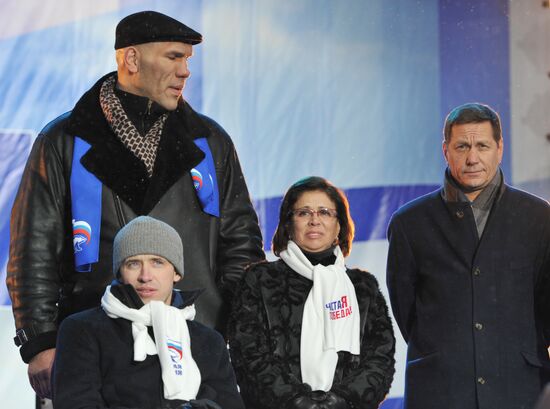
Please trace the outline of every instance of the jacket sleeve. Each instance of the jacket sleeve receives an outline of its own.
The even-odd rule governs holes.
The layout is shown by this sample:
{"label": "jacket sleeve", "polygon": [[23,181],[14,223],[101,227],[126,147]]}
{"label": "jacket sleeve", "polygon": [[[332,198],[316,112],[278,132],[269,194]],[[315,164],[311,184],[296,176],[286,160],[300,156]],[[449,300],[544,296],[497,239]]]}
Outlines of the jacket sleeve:
{"label": "jacket sleeve", "polygon": [[237,283],[243,278],[245,267],[253,262],[264,260],[263,244],[257,216],[253,207],[235,148],[229,137],[225,134],[228,147],[223,163],[215,170],[221,174],[222,184],[220,202],[220,225],[218,239],[217,266],[217,278],[223,295],[229,303]]}
{"label": "jacket sleeve", "polygon": [[67,226],[66,205],[67,186],[65,182],[63,164],[59,153],[48,138],[41,134],[35,142],[25,168],[17,195],[12,209],[10,229],[10,254],[7,270],[6,282],[12,302],[15,324],[23,340],[28,339],[20,349],[23,360],[28,363],[32,357],[43,350],[54,347],[56,338],[58,310],[57,306],[60,290],[60,273],[65,236],[71,229]]}
{"label": "jacket sleeve", "polygon": [[331,391],[344,398],[351,408],[376,409],[384,399],[390,388],[393,379],[395,362],[394,356],[395,350],[395,339],[391,320],[388,313],[388,309],[384,298],[379,289],[374,277],[368,277],[371,282],[369,294],[362,294],[358,292],[358,297],[371,297],[366,319],[366,328],[362,338],[360,355],[358,361],[352,355],[350,367],[344,374],[341,380],[333,385]]}
{"label": "jacket sleeve", "polygon": [[540,219],[544,221],[542,231],[541,239],[539,243],[540,247],[539,253],[542,261],[538,273],[535,298],[535,304],[538,314],[542,321],[542,330],[546,348],[550,347],[550,262],[550,208],[547,207],[544,216]]}
{"label": "jacket sleeve", "polygon": [[[55,409],[103,409],[108,408],[100,394],[102,382],[100,367],[100,347],[89,326],[82,322],[69,317],[62,322],[59,330],[53,376],[53,401]],[[114,409],[124,409],[120,407]]]}
{"label": "jacket sleeve", "polygon": [[215,337],[211,338],[213,342],[209,343],[206,351],[204,346],[200,346],[207,356],[212,365],[209,366],[210,370],[205,374],[201,368],[201,387],[197,395],[197,402],[191,401],[197,407],[201,407],[198,402],[214,402],[213,408],[217,404],[226,409],[244,409],[244,404],[238,390],[233,368],[231,365],[226,343],[222,336],[215,332]]}
{"label": "jacket sleeve", "polygon": [[245,403],[248,407],[267,409],[277,409],[284,408],[286,402],[298,395],[310,392],[311,388],[293,375],[288,365],[274,352],[275,346],[270,336],[268,319],[264,307],[256,268],[252,267],[247,272],[235,296],[228,329],[231,359],[237,376],[237,380]]}
{"label": "jacket sleeve", "polygon": [[393,314],[396,320],[405,341],[408,343],[411,326],[415,319],[415,303],[416,295],[415,290],[417,268],[410,244],[398,217],[394,216],[389,226],[388,231],[389,246],[387,264],[386,278]]}

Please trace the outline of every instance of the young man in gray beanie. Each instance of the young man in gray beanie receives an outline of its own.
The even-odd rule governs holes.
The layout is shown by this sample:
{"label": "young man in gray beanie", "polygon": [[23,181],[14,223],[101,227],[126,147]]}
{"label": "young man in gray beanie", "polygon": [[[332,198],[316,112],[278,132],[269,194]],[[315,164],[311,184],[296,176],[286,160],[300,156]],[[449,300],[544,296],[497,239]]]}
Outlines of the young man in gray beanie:
{"label": "young man in gray beanie", "polygon": [[206,408],[213,409],[244,409],[224,340],[216,331],[194,321],[195,311],[194,302],[200,291],[174,291],[174,284],[184,278],[183,246],[179,233],[167,224],[146,215],[133,220],[117,233],[113,247],[113,272],[116,278],[105,290],[100,307],[75,314],[65,319],[59,329],[53,383],[55,409],[72,409],[76,407],[160,409]]}

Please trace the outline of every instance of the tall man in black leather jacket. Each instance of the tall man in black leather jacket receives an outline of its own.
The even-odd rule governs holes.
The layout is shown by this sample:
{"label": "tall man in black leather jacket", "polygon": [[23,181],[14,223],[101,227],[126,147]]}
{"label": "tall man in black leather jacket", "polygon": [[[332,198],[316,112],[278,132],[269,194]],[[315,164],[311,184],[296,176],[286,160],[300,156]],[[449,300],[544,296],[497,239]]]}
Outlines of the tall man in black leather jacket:
{"label": "tall man in black leather jacket", "polygon": [[141,12],[126,17],[117,25],[115,45],[118,71],[106,75],[81,97],[72,111],[60,116],[45,127],[36,140],[26,167],[12,212],[10,254],[7,279],[17,331],[15,341],[28,368],[29,379],[36,392],[43,397],[50,396],[50,379],[58,325],[69,314],[98,305],[104,288],[111,280],[110,267],[112,240],[120,228],[138,215],[149,215],[172,225],[184,239],[186,280],[177,288],[206,288],[205,292],[197,302],[197,320],[223,332],[228,311],[226,304],[247,263],[264,258],[261,235],[233,143],[225,131],[213,120],[194,111],[180,96],[190,74],[187,63],[193,52],[193,46],[203,41],[201,35],[178,21],[157,12]]}

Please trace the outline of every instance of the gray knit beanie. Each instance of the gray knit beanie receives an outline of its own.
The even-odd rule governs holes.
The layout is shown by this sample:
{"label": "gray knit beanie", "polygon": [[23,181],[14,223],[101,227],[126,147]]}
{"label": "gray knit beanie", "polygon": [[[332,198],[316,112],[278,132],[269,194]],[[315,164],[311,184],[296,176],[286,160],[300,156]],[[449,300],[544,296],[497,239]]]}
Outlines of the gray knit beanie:
{"label": "gray knit beanie", "polygon": [[126,258],[137,255],[150,254],[160,256],[168,260],[174,267],[177,273],[183,277],[184,271],[183,248],[182,242],[180,237],[176,230],[169,225],[161,221],[148,216],[141,216],[134,219],[121,229],[115,237],[113,247],[113,272],[115,277],[119,278],[119,269]]}

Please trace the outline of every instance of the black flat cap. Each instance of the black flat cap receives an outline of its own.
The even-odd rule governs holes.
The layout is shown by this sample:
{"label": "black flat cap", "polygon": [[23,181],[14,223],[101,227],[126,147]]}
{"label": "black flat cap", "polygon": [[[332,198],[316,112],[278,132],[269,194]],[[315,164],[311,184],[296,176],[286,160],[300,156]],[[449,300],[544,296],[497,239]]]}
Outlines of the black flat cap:
{"label": "black flat cap", "polygon": [[115,50],[129,46],[153,42],[180,42],[194,45],[202,42],[202,35],[180,22],[168,16],[158,12],[152,11],[144,11],[132,14],[122,19],[117,25],[116,29]]}

